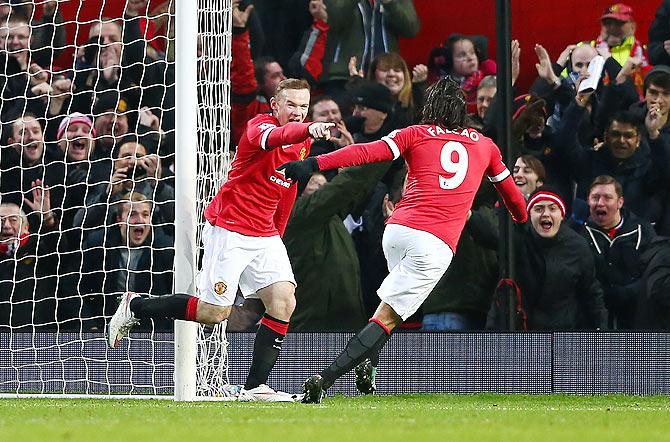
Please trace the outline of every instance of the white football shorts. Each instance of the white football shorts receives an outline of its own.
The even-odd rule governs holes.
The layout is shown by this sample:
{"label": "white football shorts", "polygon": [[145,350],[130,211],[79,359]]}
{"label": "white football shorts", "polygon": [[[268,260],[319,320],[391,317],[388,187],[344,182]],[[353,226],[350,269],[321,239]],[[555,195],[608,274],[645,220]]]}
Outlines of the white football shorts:
{"label": "white football shorts", "polygon": [[284,281],[296,284],[285,246],[279,236],[263,237],[247,236],[207,223],[202,234],[204,253],[201,269],[198,280],[199,298],[208,303],[221,306],[229,306],[234,304],[238,286],[245,298],[258,298],[256,292],[274,283]]}
{"label": "white football shorts", "polygon": [[397,224],[388,224],[385,229],[382,241],[383,250],[388,264],[389,274],[382,283],[377,292],[381,300],[393,308],[395,312],[405,320],[417,311],[439,281],[448,268],[453,258],[453,252],[445,242],[428,232]]}

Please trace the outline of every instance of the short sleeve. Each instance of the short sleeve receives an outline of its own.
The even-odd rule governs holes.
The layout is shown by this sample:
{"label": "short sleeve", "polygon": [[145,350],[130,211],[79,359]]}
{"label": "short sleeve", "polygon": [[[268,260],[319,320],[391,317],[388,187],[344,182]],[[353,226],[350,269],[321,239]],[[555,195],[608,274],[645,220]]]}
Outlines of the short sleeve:
{"label": "short sleeve", "polygon": [[264,150],[267,150],[267,140],[269,135],[277,126],[273,118],[269,115],[261,115],[249,121],[246,131],[248,140],[252,146],[260,147]]}
{"label": "short sleeve", "polygon": [[486,170],[486,174],[490,182],[494,183],[498,183],[502,181],[510,175],[510,171],[509,170],[504,163],[499,149],[496,144],[489,140],[489,144],[490,154],[489,164]]}
{"label": "short sleeve", "polygon": [[411,140],[413,139],[413,127],[411,126],[406,128],[394,130],[387,135],[381,138],[389,147],[393,155],[394,160],[401,156],[412,144]]}

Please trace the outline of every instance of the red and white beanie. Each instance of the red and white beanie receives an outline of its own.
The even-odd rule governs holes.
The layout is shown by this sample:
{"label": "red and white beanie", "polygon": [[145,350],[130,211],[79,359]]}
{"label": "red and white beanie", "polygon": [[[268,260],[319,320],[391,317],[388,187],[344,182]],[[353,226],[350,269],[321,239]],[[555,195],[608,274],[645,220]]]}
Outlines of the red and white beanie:
{"label": "red and white beanie", "polygon": [[60,140],[70,124],[82,123],[88,126],[91,130],[92,135],[95,137],[96,135],[95,129],[93,127],[93,122],[91,118],[82,113],[78,112],[75,112],[63,118],[59,125],[57,133],[57,140]]}
{"label": "red and white beanie", "polygon": [[527,211],[530,213],[534,205],[540,202],[545,201],[549,201],[557,205],[561,212],[562,217],[565,218],[566,214],[566,206],[564,202],[558,193],[553,189],[547,186],[541,186],[530,196],[527,202]]}

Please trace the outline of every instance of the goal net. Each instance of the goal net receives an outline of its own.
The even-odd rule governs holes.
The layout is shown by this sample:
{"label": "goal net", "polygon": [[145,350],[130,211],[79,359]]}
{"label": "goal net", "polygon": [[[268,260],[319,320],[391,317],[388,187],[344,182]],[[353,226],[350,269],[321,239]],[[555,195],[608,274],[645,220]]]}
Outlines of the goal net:
{"label": "goal net", "polygon": [[[55,395],[116,397],[217,398],[229,396],[225,324],[210,328],[154,320],[139,324],[117,350],[107,349],[103,328],[115,310],[120,295],[129,290],[155,297],[177,292],[194,292],[204,208],[224,181],[229,167],[229,89],[231,0],[181,0],[60,2],[0,0],[0,214],[0,396]],[[177,394],[179,381],[185,385],[187,393]]]}

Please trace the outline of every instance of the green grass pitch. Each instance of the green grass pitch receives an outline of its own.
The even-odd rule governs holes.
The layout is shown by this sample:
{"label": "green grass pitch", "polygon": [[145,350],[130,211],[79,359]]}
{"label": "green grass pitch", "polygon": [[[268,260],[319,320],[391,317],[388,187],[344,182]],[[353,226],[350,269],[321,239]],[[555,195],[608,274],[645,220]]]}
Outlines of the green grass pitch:
{"label": "green grass pitch", "polygon": [[122,400],[10,399],[0,400],[0,441],[117,441],[136,442],[159,441],[201,442],[216,441],[347,441],[489,441],[670,441],[670,397],[662,396],[642,397],[630,396],[500,395],[495,394],[461,395],[418,394],[414,395],[354,397],[337,396],[328,398],[320,405],[251,403],[177,403],[170,401],[138,400]]}

